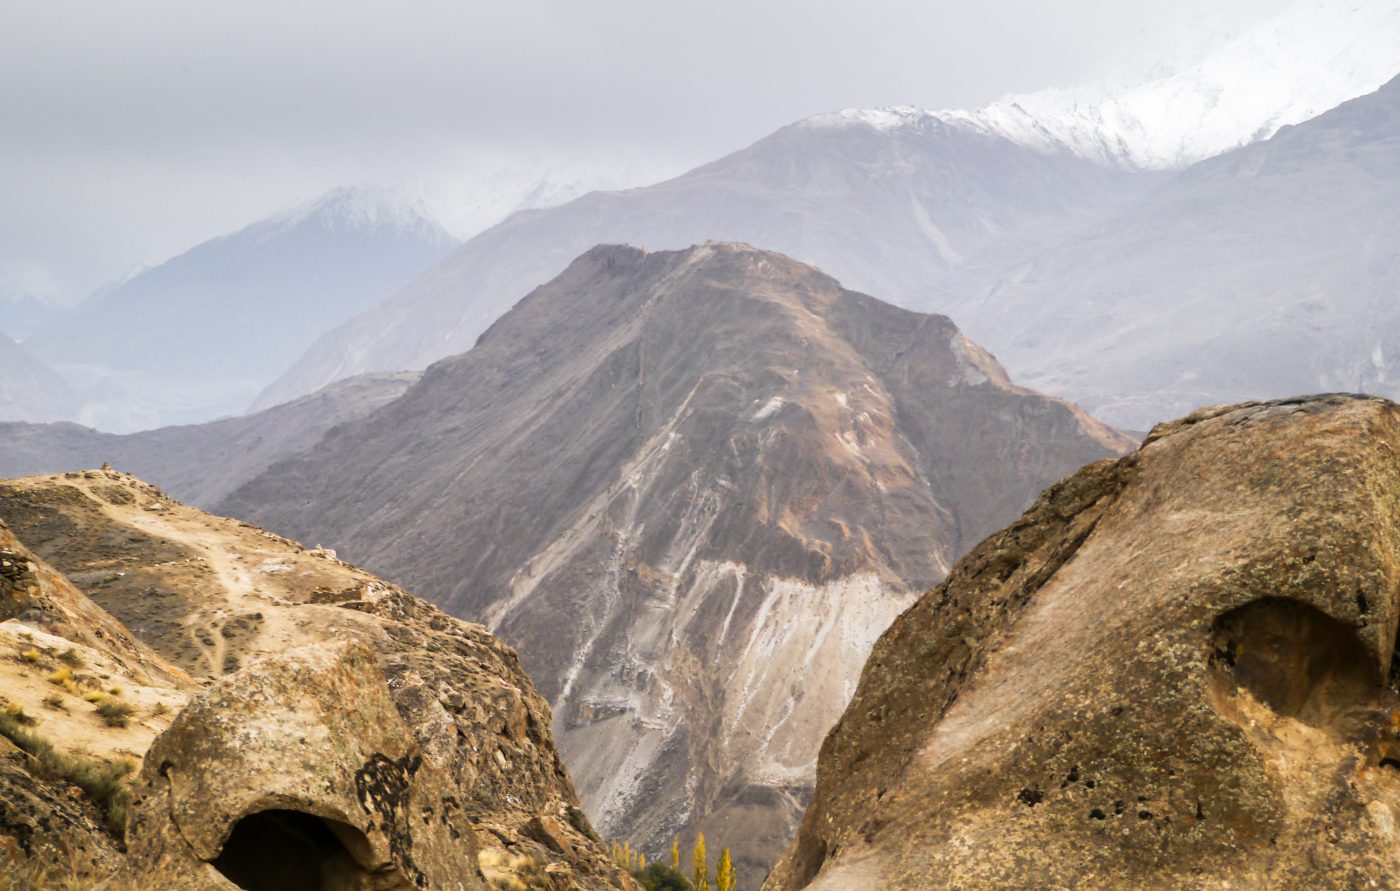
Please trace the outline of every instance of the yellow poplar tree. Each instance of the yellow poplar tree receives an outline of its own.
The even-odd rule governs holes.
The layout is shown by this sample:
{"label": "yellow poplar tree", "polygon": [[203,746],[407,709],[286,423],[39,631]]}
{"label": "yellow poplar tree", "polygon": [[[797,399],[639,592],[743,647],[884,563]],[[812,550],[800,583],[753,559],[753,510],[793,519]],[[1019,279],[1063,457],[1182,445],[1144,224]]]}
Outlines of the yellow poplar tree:
{"label": "yellow poplar tree", "polygon": [[709,885],[707,860],[703,833],[699,833],[697,837],[692,859],[693,865],[693,881],[694,891],[710,891]]}
{"label": "yellow poplar tree", "polygon": [[716,880],[716,891],[735,891],[737,884],[737,878],[732,863],[730,852],[728,848],[723,848],[717,869]]}
{"label": "yellow poplar tree", "polygon": [[678,871],[680,870],[681,859],[679,841],[678,837],[673,837],[673,841],[671,849],[671,853],[672,867]]}

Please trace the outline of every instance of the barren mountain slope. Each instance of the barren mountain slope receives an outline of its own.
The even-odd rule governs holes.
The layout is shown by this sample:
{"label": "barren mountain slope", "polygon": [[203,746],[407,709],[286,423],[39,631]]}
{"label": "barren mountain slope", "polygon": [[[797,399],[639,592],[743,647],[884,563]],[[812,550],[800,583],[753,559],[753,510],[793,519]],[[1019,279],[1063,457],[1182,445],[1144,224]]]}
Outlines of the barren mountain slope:
{"label": "barren mountain slope", "polygon": [[52,473],[109,463],[159,486],[178,499],[207,508],[279,460],[310,448],[332,426],[367,414],[402,394],[419,375],[409,372],[364,375],[339,381],[313,394],[255,414],[194,425],[167,427],[125,435],[110,434],[68,423],[52,424],[0,423],[0,478]]}
{"label": "barren mountain slope", "polygon": [[822,746],[817,790],[797,838],[764,888],[851,891],[936,887],[1325,888],[1390,887],[1400,867],[1394,811],[1400,801],[1400,734],[1395,657],[1400,585],[1400,408],[1382,399],[1336,396],[1212,408],[1156,429],[1138,453],[1092,466],[1049,489],[1022,518],[985,542],[887,631],[870,657],[851,705]]}
{"label": "barren mountain slope", "polygon": [[701,829],[735,850],[750,881],[762,876],[794,825],[809,789],[818,741],[842,708],[874,636],[960,554],[1068,469],[1127,448],[1127,442],[1065,403],[1020,390],[946,318],[912,313],[844,289],[831,278],[783,256],[740,245],[711,244],[658,254],[625,247],[596,247],[506,315],[471,352],[434,365],[404,397],[361,422],[341,426],[308,455],[278,465],[225,502],[222,509],[338,548],[461,615],[485,621],[516,646],[556,712],[559,741],[599,828],[660,854],[674,833]]}
{"label": "barren mountain slope", "polygon": [[131,476],[115,472],[88,471],[0,482],[0,513],[12,530],[163,656],[206,681],[296,648],[331,641],[359,640],[377,654],[396,706],[422,747],[460,786],[460,797],[484,853],[509,863],[516,855],[554,864],[564,888],[628,887],[598,844],[588,838],[569,776],[554,748],[548,707],[521,669],[514,653],[481,627],[449,618],[421,601],[321,550],[310,550],[246,524],[185,507]]}
{"label": "barren mountain slope", "polygon": [[77,410],[77,398],[67,383],[19,344],[0,332],[0,421],[17,420],[41,422],[58,421],[68,418]]}

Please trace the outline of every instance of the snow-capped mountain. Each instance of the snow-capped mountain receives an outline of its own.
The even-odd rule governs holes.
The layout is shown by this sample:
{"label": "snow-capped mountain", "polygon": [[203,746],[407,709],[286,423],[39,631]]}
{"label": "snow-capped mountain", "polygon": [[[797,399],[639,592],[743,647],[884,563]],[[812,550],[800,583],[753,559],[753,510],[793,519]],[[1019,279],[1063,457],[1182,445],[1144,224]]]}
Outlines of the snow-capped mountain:
{"label": "snow-capped mountain", "polygon": [[444,175],[410,188],[424,196],[425,204],[448,231],[464,241],[517,212],[558,206],[593,191],[614,191],[659,181],[682,171],[661,161],[620,159],[601,162],[573,159],[524,158],[465,170],[458,175]]}
{"label": "snow-capped mountain", "polygon": [[1385,0],[1339,3],[1334,0],[1300,0],[1275,16],[1228,39],[1181,67],[1127,86],[1115,77],[1069,89],[1048,89],[1007,98],[976,110],[925,111],[915,108],[850,109],[813,118],[814,123],[838,126],[857,122],[884,128],[909,126],[930,117],[1007,137],[1020,144],[1048,151],[1068,149],[1084,157],[1111,164],[1160,169],[1179,168],[1273,135],[1283,126],[1300,123],[1358,96],[1375,91],[1400,71],[1400,2]]}
{"label": "snow-capped mountain", "polygon": [[456,253],[383,303],[325,335],[256,401],[260,409],[312,392],[339,378],[369,371],[423,368],[438,359],[470,349],[484,330],[532,289],[560,272],[578,254],[599,243],[625,243],[655,249],[682,248],[709,240],[739,241],[763,246],[816,265],[854,287],[904,304],[927,299],[950,269],[994,241],[1076,217],[1148,187],[1158,175],[1102,165],[1067,152],[1049,153],[1026,148],[1007,139],[929,118],[907,128],[825,127],[799,121],[746,148],[668,181],[633,190],[591,193],[559,207],[518,213],[467,241]]}
{"label": "snow-capped mountain", "polygon": [[87,400],[75,420],[112,432],[126,432],[174,423],[191,423],[239,412],[321,334],[382,300],[447,254],[458,243],[434,220],[423,201],[398,190],[375,187],[341,188],[201,245],[98,293],[26,342],[26,346],[77,385]]}
{"label": "snow-capped mountain", "polygon": [[373,230],[378,234],[399,236],[439,246],[450,245],[454,240],[444,236],[443,228],[436,220],[423,199],[407,191],[376,185],[360,185],[336,188],[318,197],[298,204],[219,240],[247,237],[265,240],[307,224],[329,231],[354,232]]}
{"label": "snow-capped mountain", "polygon": [[470,239],[453,257],[382,304],[326,335],[258,399],[260,408],[310,392],[340,377],[367,371],[417,368],[470,347],[480,333],[532,288],[562,270],[569,259],[593,244],[623,242],[657,248],[678,248],[709,239],[747,241],[822,267],[848,284],[911,307],[959,315],[952,273],[983,252],[1059,234],[1161,182],[1179,167],[1274,133],[1378,87],[1400,70],[1400,0],[1379,0],[1343,6],[1318,0],[1301,0],[1275,17],[1200,47],[1134,65],[1142,79],[1119,74],[1080,89],[1029,94],[973,111],[930,112],[906,107],[841,111],[801,120],[738,152],[668,181],[629,191],[590,194],[558,207],[518,214]]}
{"label": "snow-capped mountain", "polygon": [[1090,225],[1063,230],[1030,250],[993,252],[965,265],[943,308],[1000,358],[1019,382],[1077,401],[1108,423],[1139,430],[1202,405],[1328,391],[1365,391],[1400,398],[1400,253],[1393,234],[1400,228],[1400,80],[1399,76],[1386,86],[1268,139],[1195,165],[1158,188]]}

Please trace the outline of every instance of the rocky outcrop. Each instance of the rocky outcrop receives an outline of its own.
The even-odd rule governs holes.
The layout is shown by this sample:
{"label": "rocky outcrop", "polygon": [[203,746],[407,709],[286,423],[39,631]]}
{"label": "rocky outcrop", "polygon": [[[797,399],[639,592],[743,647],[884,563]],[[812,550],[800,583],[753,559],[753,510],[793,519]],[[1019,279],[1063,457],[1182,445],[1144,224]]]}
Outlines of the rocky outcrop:
{"label": "rocky outcrop", "polygon": [[128,830],[127,871],[150,889],[224,889],[230,881],[244,889],[455,889],[461,891],[485,889],[471,827],[456,783],[434,757],[423,752],[395,707],[374,653],[360,642],[315,645],[261,661],[204,689],[152,745],[139,778]]}
{"label": "rocky outcrop", "polygon": [[360,422],[341,426],[304,457],[285,462],[234,494],[220,509],[308,540],[325,542],[459,615],[483,620],[517,648],[556,714],[555,733],[589,811],[607,836],[628,839],[654,858],[669,850],[672,835],[704,831],[713,843],[731,847],[750,882],[764,874],[790,837],[810,790],[819,741],[846,703],[869,648],[880,631],[969,546],[1023,509],[1046,484],[1089,461],[1122,452],[1130,443],[1067,404],[1013,386],[993,359],[943,317],[909,312],[852,291],[811,267],[746,245],[709,244],[659,254],[617,245],[595,248],[514,308],[468,353],[435,365],[405,396]]}
{"label": "rocky outcrop", "polygon": [[1400,806],[1400,717],[1394,658],[1400,601],[1400,407],[1375,398],[1333,396],[1214,408],[1157,428],[1136,454],[1091,466],[1049,489],[1022,518],[980,545],[890,628],[875,647],[850,706],[823,744],[815,795],[796,839],[764,887],[769,891],[971,887],[1386,888],[1400,871],[1396,808]]}
{"label": "rocky outcrop", "polygon": [[[280,677],[315,675],[277,662],[290,651],[336,642],[360,644],[374,654],[376,688],[358,661],[356,689],[365,688],[393,745],[379,736],[359,737],[361,723],[336,730],[332,713],[342,708],[341,693],[322,690],[315,697],[326,714],[301,721],[334,735],[348,735],[394,759],[420,757],[434,769],[433,789],[450,787],[471,838],[462,842],[460,854],[468,864],[477,848],[488,880],[523,872],[545,877],[555,891],[634,887],[613,864],[587,821],[550,733],[551,711],[522,669],[515,653],[480,626],[461,622],[319,548],[307,548],[249,525],[188,508],[132,476],[112,471],[85,471],[0,483],[0,512],[37,552],[87,588],[115,629],[124,623],[154,649],[213,687],[200,695],[198,708],[179,721],[208,728],[227,703],[256,700],[270,714],[280,708],[302,714],[311,705]],[[217,784],[219,772],[285,747],[286,721],[225,737],[227,750],[185,756],[186,776]],[[272,780],[271,767],[258,780],[251,768],[242,769],[249,786],[219,819],[239,820],[288,792]],[[43,661],[32,670],[36,695],[25,706],[42,714],[42,696],[54,688],[44,680],[64,642],[34,633]],[[170,717],[138,734],[134,719],[122,753],[139,761]],[[352,859],[360,867],[375,869],[388,864],[376,854]],[[179,749],[193,730],[157,745]],[[173,715],[184,705],[182,694],[162,713]],[[148,792],[151,768],[151,755],[142,776]],[[139,724],[146,727],[150,710],[142,705]],[[404,726],[412,744],[392,735]],[[382,707],[387,700],[398,717],[392,721]],[[285,772],[293,777],[298,766],[289,760]],[[45,715],[39,729],[61,718]],[[82,656],[95,668],[99,655]],[[126,699],[146,694],[127,688]],[[197,850],[208,855],[213,841]]]}

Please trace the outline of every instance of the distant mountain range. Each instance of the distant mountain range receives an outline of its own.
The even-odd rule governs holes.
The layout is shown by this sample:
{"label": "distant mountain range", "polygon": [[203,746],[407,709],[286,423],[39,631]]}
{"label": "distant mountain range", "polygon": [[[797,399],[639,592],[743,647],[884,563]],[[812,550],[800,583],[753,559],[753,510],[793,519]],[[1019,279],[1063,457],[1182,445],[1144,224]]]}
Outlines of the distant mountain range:
{"label": "distant mountain range", "polygon": [[970,264],[951,311],[972,334],[988,341],[1019,380],[1080,402],[1104,420],[1136,430],[1199,405],[1340,389],[1400,396],[1400,250],[1391,234],[1400,226],[1400,84],[1400,80],[1267,140],[1195,165],[1162,187],[1095,223],[1058,234],[1029,250],[1011,251]]}
{"label": "distant mountain range", "polygon": [[[1400,69],[1400,3],[1390,0],[1344,6],[1304,0],[1187,64],[1139,83],[1028,94],[972,112],[894,108],[835,112],[794,124],[739,152],[666,182],[625,192],[594,193],[557,208],[520,213],[468,241],[454,255],[380,305],[326,334],[255,402],[262,408],[314,390],[343,375],[419,367],[468,348],[497,317],[586,246],[602,241],[675,249],[708,239],[737,240],[775,249],[912,309],[948,313],[1007,363],[1017,378],[1084,403],[1111,422],[1140,430],[1206,401],[1285,395],[1296,390],[1371,387],[1390,393],[1386,368],[1400,343],[1348,336],[1345,318],[1319,325],[1315,317],[1332,294],[1352,309],[1369,293],[1384,294],[1393,252],[1379,235],[1393,224],[1386,91],[1370,102],[1372,118],[1353,117],[1348,141],[1325,135],[1334,125],[1311,116],[1385,85]],[[1307,140],[1311,170],[1284,177],[1248,169],[1270,153],[1296,153]],[[1225,367],[1223,356],[1237,343],[1273,344],[1234,358],[1249,368]],[[1362,326],[1386,332],[1392,312],[1383,302]],[[1214,347],[1201,343],[1213,326]]]}
{"label": "distant mountain range", "polygon": [[123,435],[106,433],[71,423],[0,423],[0,478],[49,474],[110,463],[153,481],[174,497],[199,507],[209,507],[277,462],[313,447],[332,426],[366,415],[402,394],[418,376],[416,372],[364,375],[340,381],[316,393],[258,413],[194,425],[173,426]]}
{"label": "distant mountain range", "polygon": [[1070,468],[1126,450],[1132,443],[1066,403],[1013,386],[995,362],[944,317],[918,314],[842,288],[835,280],[786,257],[742,245],[707,244],[682,251],[651,253],[628,247],[595,247],[510,310],[468,353],[436,363],[403,396],[364,418],[331,429],[315,448],[276,465],[217,505],[219,510],[326,546],[415,588],[454,614],[486,622],[514,645],[555,710],[556,732],[590,814],[605,834],[658,850],[698,828],[732,848],[755,884],[790,835],[810,787],[817,746],[852,689],[873,637],[966,550]]}
{"label": "distant mountain range", "polygon": [[217,238],[97,294],[26,341],[26,346],[81,389],[88,404],[74,418],[114,433],[242,413],[257,392],[281,372],[321,333],[375,304],[448,253],[457,244],[418,203],[381,189],[342,189],[223,237]]}
{"label": "distant mountain range", "polygon": [[710,239],[753,243],[817,265],[844,282],[901,303],[928,305],[948,272],[992,243],[1089,214],[1140,192],[1158,180],[1158,175],[1107,167],[1065,151],[1045,152],[959,124],[926,117],[903,127],[834,126],[822,119],[793,124],[745,149],[669,181],[623,192],[593,193],[557,208],[519,213],[466,242],[454,255],[382,304],[319,339],[303,358],[259,397],[256,407],[265,407],[314,390],[342,375],[426,366],[439,358],[469,349],[484,330],[530,290],[562,271],[572,258],[596,243],[629,243],[656,249],[678,249]]}

